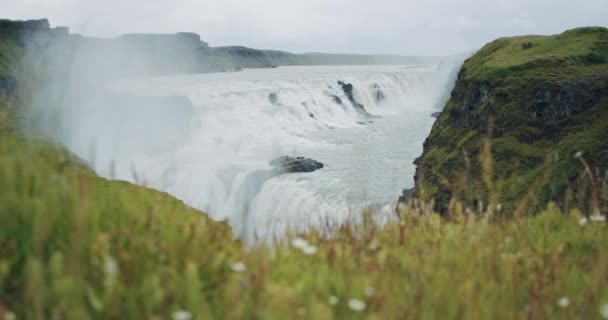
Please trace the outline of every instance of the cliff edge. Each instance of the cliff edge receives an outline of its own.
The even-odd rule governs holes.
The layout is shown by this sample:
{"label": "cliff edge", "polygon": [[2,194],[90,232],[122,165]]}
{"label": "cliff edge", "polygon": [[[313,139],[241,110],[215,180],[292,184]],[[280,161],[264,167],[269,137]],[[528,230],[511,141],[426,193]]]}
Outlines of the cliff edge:
{"label": "cliff edge", "polygon": [[417,166],[415,191],[405,190],[401,202],[413,194],[423,200],[435,200],[435,209],[443,214],[450,209],[451,199],[476,208],[491,203],[506,212],[545,205],[547,201],[556,201],[581,208],[588,206],[589,197],[571,190],[590,190],[590,184],[581,161],[574,155],[582,151],[582,159],[587,161],[597,179],[604,177],[608,163],[608,28],[588,27],[570,30],[555,36],[527,36],[498,39],[486,45],[463,64],[450,98],[437,120],[424,144],[423,154],[415,162]]}

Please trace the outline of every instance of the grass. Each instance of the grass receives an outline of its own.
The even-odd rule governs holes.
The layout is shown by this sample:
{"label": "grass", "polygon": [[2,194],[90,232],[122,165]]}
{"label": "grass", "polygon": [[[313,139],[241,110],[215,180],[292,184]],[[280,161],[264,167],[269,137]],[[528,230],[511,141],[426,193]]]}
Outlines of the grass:
{"label": "grass", "polygon": [[[406,207],[398,219],[380,228],[368,223],[339,230],[329,239],[313,233],[298,236],[303,239],[270,247],[244,248],[224,223],[213,221],[166,194],[127,183],[99,178],[68,153],[46,141],[21,136],[5,130],[0,138],[0,313],[22,319],[265,319],[543,319],[600,318],[600,308],[608,306],[608,235],[605,223],[578,224],[583,215],[576,208],[564,212],[552,204],[540,215],[495,221],[480,214],[468,214],[459,204],[451,217],[441,218],[426,207]],[[560,300],[569,302],[567,307],[558,306]]]}
{"label": "grass", "polygon": [[[419,186],[427,201],[434,200],[439,211],[443,213],[450,210],[449,202],[453,197],[472,207],[490,202],[488,189],[482,178],[480,156],[490,123],[494,130],[491,153],[494,165],[493,178],[501,182],[500,199],[509,214],[517,209],[519,199],[528,197],[530,185],[542,182],[529,204],[536,210],[542,210],[548,201],[559,201],[563,207],[570,193],[575,194],[582,190],[580,178],[581,166],[573,157],[578,151],[582,151],[592,167],[603,177],[608,159],[608,90],[608,29],[599,27],[577,28],[555,36],[527,36],[498,39],[486,45],[464,63],[452,97],[437,120],[425,144],[425,151],[418,161]],[[554,114],[543,118],[543,112]],[[581,181],[584,186],[589,181]]]}
{"label": "grass", "polygon": [[[568,75],[578,75],[577,70],[589,65],[596,65],[608,62],[608,29],[599,27],[589,27],[569,30],[559,35],[549,36],[527,36],[498,39],[485,46],[464,64],[467,70],[467,79],[474,79],[488,81],[499,81],[501,77],[508,73],[518,72],[517,77],[521,79],[522,73],[545,77],[551,76],[561,79]],[[539,69],[550,72],[538,73]],[[531,47],[525,48],[530,43]]]}

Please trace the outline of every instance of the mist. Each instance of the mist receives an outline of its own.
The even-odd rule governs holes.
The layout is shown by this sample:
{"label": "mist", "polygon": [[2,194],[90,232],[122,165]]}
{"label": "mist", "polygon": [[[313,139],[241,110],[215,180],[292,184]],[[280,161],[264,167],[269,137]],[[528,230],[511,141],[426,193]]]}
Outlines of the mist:
{"label": "mist", "polygon": [[[240,47],[212,47],[194,33],[158,34],[127,34],[112,38],[93,38],[75,34],[64,28],[49,28],[49,22],[35,21],[23,35],[26,52],[22,67],[33,75],[30,101],[20,116],[23,130],[51,139],[68,150],[102,177],[127,181],[167,192],[216,219],[229,221],[235,235],[250,243],[280,239],[291,230],[332,229],[342,225],[360,223],[362,210],[372,208],[379,224],[392,218],[394,205],[403,187],[412,187],[415,167],[413,163],[433,122],[432,113],[440,110],[447,99],[464,55],[449,58],[387,55],[368,55],[294,54],[282,51],[269,51]],[[306,157],[323,164],[322,169],[291,172],[276,165],[276,159]]]}

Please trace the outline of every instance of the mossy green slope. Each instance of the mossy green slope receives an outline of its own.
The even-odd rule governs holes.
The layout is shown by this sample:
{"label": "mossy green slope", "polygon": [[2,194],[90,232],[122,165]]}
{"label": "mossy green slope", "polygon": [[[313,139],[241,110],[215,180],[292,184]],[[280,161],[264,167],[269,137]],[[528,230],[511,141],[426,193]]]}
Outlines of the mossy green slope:
{"label": "mossy green slope", "polygon": [[[47,142],[8,133],[0,136],[0,316],[17,315],[17,319],[295,319],[543,319],[600,318],[601,308],[608,308],[608,248],[604,245],[608,239],[605,223],[579,224],[580,212],[565,213],[551,205],[542,215],[496,223],[470,216],[450,222],[426,211],[406,210],[401,218],[380,228],[370,224],[342,228],[329,240],[314,232],[302,236],[313,248],[304,251],[288,243],[244,250],[225,224],[212,221],[166,194],[123,182],[109,181],[97,177],[67,153]],[[560,308],[558,301],[565,298],[570,306]]]}
{"label": "mossy green slope", "polygon": [[[418,194],[427,199],[434,199],[440,211],[445,212],[452,198],[476,207],[482,203],[501,204],[508,212],[535,204],[545,205],[550,199],[581,207],[587,206],[588,197],[579,197],[573,192],[575,183],[580,194],[590,182],[581,180],[582,165],[573,155],[582,150],[585,159],[602,174],[608,166],[608,30],[599,26],[571,30],[552,36],[529,36],[498,39],[485,46],[464,63],[450,99],[425,142],[423,155],[417,160],[417,172]],[[484,150],[484,140],[490,147]]]}

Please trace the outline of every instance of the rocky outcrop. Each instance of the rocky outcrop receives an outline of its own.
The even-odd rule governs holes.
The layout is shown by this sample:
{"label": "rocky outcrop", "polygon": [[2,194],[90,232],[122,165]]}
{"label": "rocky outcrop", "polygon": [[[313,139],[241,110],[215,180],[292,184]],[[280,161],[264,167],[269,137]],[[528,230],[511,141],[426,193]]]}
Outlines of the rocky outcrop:
{"label": "rocky outcrop", "polygon": [[549,83],[539,86],[532,95],[533,99],[531,99],[528,108],[529,117],[534,120],[545,121],[553,121],[567,118],[592,106],[598,101],[602,94],[601,88],[594,87],[593,81],[587,80],[574,81],[570,80],[566,80],[555,83]]}
{"label": "rocky outcrop", "polygon": [[271,92],[268,96],[269,102],[274,105],[276,105],[278,102],[278,97],[277,93],[273,92]]}
{"label": "rocky outcrop", "polygon": [[341,88],[347,98],[354,108],[359,112],[367,116],[370,114],[366,111],[366,110],[363,104],[359,103],[354,97],[354,91],[353,93],[354,88],[352,84],[350,83],[346,83],[342,81],[338,81],[338,84]]}
{"label": "rocky outcrop", "polygon": [[385,100],[386,98],[385,94],[380,85],[376,83],[375,83],[371,86],[372,96],[373,96],[376,103],[379,103]]}
{"label": "rocky outcrop", "polygon": [[343,101],[342,100],[339,96],[329,93],[327,95],[331,98],[333,102],[339,105],[343,105]]}
{"label": "rocky outcrop", "polygon": [[54,36],[68,36],[69,31],[68,27],[63,27],[51,28],[48,20],[46,19],[20,21],[6,20],[0,19],[0,37],[4,37],[16,39],[22,43],[30,40],[34,37],[42,35],[47,37]]}
{"label": "rocky outcrop", "polygon": [[211,57],[227,60],[234,64],[234,68],[275,68],[278,66],[273,63],[266,51],[239,46],[228,46],[226,47],[222,47],[210,48],[207,53]]}
{"label": "rocky outcrop", "polygon": [[[400,202],[415,196],[435,203],[435,209],[441,213],[450,211],[455,200],[470,208],[484,207],[490,204],[501,207],[503,212],[509,214],[517,210],[533,210],[529,203],[542,207],[549,201],[565,201],[584,209],[589,203],[589,195],[576,200],[571,190],[588,190],[589,182],[581,180],[582,165],[573,155],[581,150],[594,171],[603,174],[608,167],[608,30],[604,28],[582,28],[568,31],[556,36],[503,38],[489,44],[464,62],[449,100],[440,114],[423,146],[423,153],[416,161],[415,189],[405,190]],[[531,47],[523,49],[522,43],[533,42]],[[556,48],[578,47],[571,51]],[[577,187],[575,183],[582,183],[582,187]]]}
{"label": "rocky outcrop", "polygon": [[306,173],[313,172],[320,169],[324,167],[323,163],[319,162],[315,160],[303,157],[295,157],[283,156],[270,161],[270,165],[276,169],[280,173]]}

